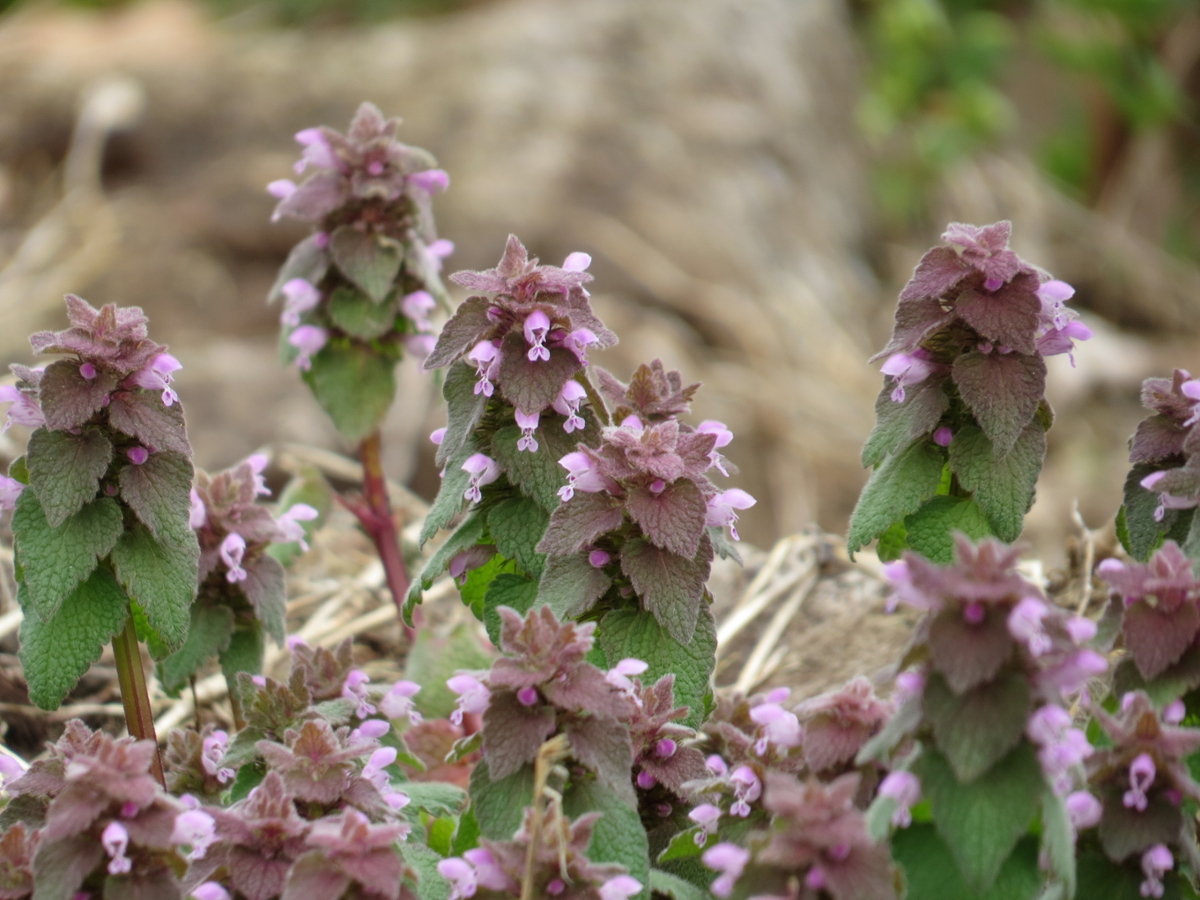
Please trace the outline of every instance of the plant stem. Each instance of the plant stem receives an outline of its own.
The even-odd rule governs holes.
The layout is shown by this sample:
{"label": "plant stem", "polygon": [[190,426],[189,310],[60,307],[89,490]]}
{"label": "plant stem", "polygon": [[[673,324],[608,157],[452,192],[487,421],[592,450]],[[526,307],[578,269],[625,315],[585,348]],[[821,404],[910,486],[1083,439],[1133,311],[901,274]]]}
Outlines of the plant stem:
{"label": "plant stem", "polygon": [[365,509],[354,505],[350,507],[357,515],[363,527],[374,542],[385,572],[386,580],[399,616],[409,587],[409,580],[400,547],[399,537],[392,512],[382,465],[380,432],[376,431],[364,440],[360,448],[360,458],[363,468],[363,478]]}
{"label": "plant stem", "polygon": [[112,644],[116,663],[119,685],[128,731],[134,738],[154,741],[155,749],[151,772],[165,790],[165,780],[150,701],[133,618],[130,614],[122,631],[113,637]]}

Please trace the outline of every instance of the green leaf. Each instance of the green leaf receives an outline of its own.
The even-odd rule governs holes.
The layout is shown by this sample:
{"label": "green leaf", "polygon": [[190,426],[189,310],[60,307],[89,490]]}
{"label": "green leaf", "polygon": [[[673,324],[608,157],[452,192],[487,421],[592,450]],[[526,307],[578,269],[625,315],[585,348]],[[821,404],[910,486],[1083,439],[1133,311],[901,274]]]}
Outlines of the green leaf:
{"label": "green leaf", "polygon": [[[410,839],[401,846],[401,853],[407,865],[415,871],[417,878],[413,891],[418,900],[447,900],[451,892],[451,885],[437,870],[437,865],[442,858],[437,851],[421,844],[414,839]],[[402,896],[407,896],[408,892],[403,892]]]}
{"label": "green leaf", "polygon": [[712,694],[711,677],[715,667],[716,629],[711,611],[705,606],[701,611],[695,632],[690,642],[685,644],[674,640],[652,615],[644,611],[620,610],[608,613],[600,621],[597,633],[597,644],[603,649],[609,668],[626,658],[637,658],[647,663],[648,668],[639,678],[645,684],[653,684],[665,674],[675,674],[674,691],[675,705],[688,707],[690,713],[679,722],[685,726],[698,729],[703,722],[707,704],[705,698]]}
{"label": "green leaf", "polygon": [[469,457],[478,451],[473,442],[468,442],[450,460],[446,465],[437,496],[424,521],[418,542],[421,547],[441,529],[447,526],[463,508],[466,490],[471,476],[462,466]]}
{"label": "green leaf", "polygon": [[[281,492],[277,506],[280,515],[301,502],[314,508],[318,514],[315,519],[300,522],[307,540],[311,543],[313,536],[326,522],[333,506],[333,490],[319,469],[312,465],[302,465]],[[287,543],[273,543],[265,551],[286,568],[302,555],[303,551],[298,541]]]}
{"label": "green leaf", "polygon": [[1045,456],[1045,433],[1038,422],[1033,422],[1024,429],[1007,455],[997,458],[991,442],[980,428],[970,425],[963,427],[955,434],[949,449],[950,466],[964,488],[972,492],[977,503],[981,506],[997,537],[1004,542],[1014,542],[1021,532],[1025,515],[1033,503],[1036,482]]}
{"label": "green leaf", "polygon": [[948,565],[953,561],[954,544],[953,535],[955,531],[961,531],[975,541],[992,534],[990,524],[980,507],[971,499],[946,496],[938,496],[927,502],[915,513],[906,517],[904,521],[909,547],[937,564]]}
{"label": "green leaf", "polygon": [[1030,691],[1024,673],[1012,672],[956,696],[939,673],[930,673],[923,697],[926,716],[932,727],[940,750],[946,755],[960,781],[968,782],[982,774],[1011,751],[1023,736],[1030,705]]}
{"label": "green leaf", "polygon": [[50,525],[56,527],[96,496],[100,479],[106,472],[113,456],[113,447],[108,437],[95,428],[86,428],[78,434],[37,429],[30,438],[26,457],[31,487],[37,495]]}
{"label": "green leaf", "polygon": [[490,640],[497,648],[500,644],[501,622],[498,611],[500,607],[510,607],[523,616],[534,606],[538,598],[538,582],[518,574],[499,574],[490,585],[485,596],[483,618]]}
{"label": "green leaf", "polygon": [[1143,488],[1140,483],[1146,476],[1158,470],[1154,464],[1140,464],[1132,467],[1126,477],[1123,490],[1124,502],[1122,507],[1124,528],[1128,539],[1124,542],[1126,551],[1138,561],[1145,562],[1153,551],[1161,542],[1163,534],[1171,527],[1177,514],[1176,510],[1168,510],[1161,522],[1155,520],[1154,514],[1159,504],[1159,495]]}
{"label": "green leaf", "polygon": [[[597,781],[575,781],[563,794],[563,810],[572,819],[593,811],[601,812],[602,816],[595,824],[587,855],[592,862],[610,862],[622,865],[645,887],[649,881],[649,851],[646,833],[636,809],[621,802],[614,792]],[[648,896],[644,890],[633,897]]]}
{"label": "green leaf", "polygon": [[917,823],[895,833],[892,838],[893,856],[905,870],[908,900],[1033,900],[1041,890],[1043,877],[1037,866],[1037,844],[1028,838],[1019,842],[1014,851],[1005,861],[994,883],[989,890],[982,892],[970,889],[955,866],[954,858],[932,825]]}
{"label": "green leaf", "polygon": [[253,622],[234,630],[227,648],[219,654],[219,661],[231,695],[240,696],[240,690],[237,677],[238,673],[246,673],[252,676],[262,672],[265,655],[265,636],[261,623]]}
{"label": "green leaf", "polygon": [[447,405],[447,424],[443,439],[436,452],[435,460],[438,465],[445,465],[449,459],[458,456],[460,451],[470,443],[471,436],[486,410],[488,398],[483,392],[476,393],[475,389],[478,379],[475,369],[467,363],[461,361],[451,366],[446,374],[442,389],[442,393]]}
{"label": "green leaf", "polygon": [[882,759],[921,724],[923,716],[923,707],[920,697],[914,697],[903,703],[900,707],[884,725],[882,729],[862,746],[856,757],[855,764],[861,766],[868,762]]}
{"label": "green leaf", "polygon": [[1168,668],[1149,682],[1143,679],[1132,658],[1127,657],[1115,666],[1113,678],[1113,688],[1119,697],[1134,690],[1144,690],[1158,707],[1162,707],[1200,686],[1200,654],[1190,652],[1184,654],[1180,661]]}
{"label": "green leaf", "polygon": [[545,566],[546,556],[534,550],[545,531],[550,517],[537,503],[525,497],[514,497],[503,500],[489,511],[487,520],[490,534],[500,553],[517,561],[523,569],[535,579],[540,578]]}
{"label": "green leaf", "polygon": [[165,541],[182,540],[192,530],[189,523],[190,505],[190,492],[194,476],[192,462],[182,454],[170,450],[153,453],[142,465],[128,465],[121,469],[118,478],[121,497],[158,540]]}
{"label": "green leaf", "polygon": [[460,856],[467,850],[477,848],[480,835],[479,825],[472,808],[468,808],[460,817],[451,850],[451,855]]}
{"label": "green leaf", "polygon": [[[1080,853],[1078,861],[1078,888],[1076,894],[1077,900],[1142,900],[1140,885],[1144,880],[1144,875],[1135,860],[1122,865],[1113,863],[1101,852],[1092,847]],[[1181,897],[1180,880],[1175,871],[1170,871],[1163,876],[1164,891],[1162,900],[1177,900]]]}
{"label": "green leaf", "polygon": [[448,717],[457,704],[457,695],[444,683],[458,670],[476,670],[489,668],[493,659],[482,647],[475,629],[462,622],[445,637],[436,635],[429,629],[422,629],[410,650],[405,665],[405,678],[423,686],[421,692],[414,697],[414,705],[424,716],[431,719]]}
{"label": "green leaf", "polygon": [[434,817],[446,817],[459,815],[467,804],[467,793],[458,785],[442,782],[409,781],[403,784],[400,789],[410,800],[410,804],[404,808],[404,813],[423,811]]}
{"label": "green leaf", "polygon": [[925,797],[930,801],[938,833],[950,849],[967,883],[975,890],[984,891],[992,885],[1010,853],[1038,810],[1045,786],[1040,766],[1031,744],[1023,742],[1002,760],[970,784],[961,784],[944,756],[935,749],[927,749],[911,768],[920,780]]}
{"label": "green leaf", "polygon": [[474,510],[458,527],[426,563],[419,576],[413,579],[402,610],[405,622],[412,626],[412,609],[421,602],[422,593],[445,571],[451,559],[459,552],[479,542],[485,531],[485,517]]}
{"label": "green leaf", "polygon": [[469,794],[474,815],[479,824],[480,834],[490,840],[509,841],[521,826],[525,808],[533,801],[534,768],[531,763],[502,779],[492,781],[485,761],[480,761],[473,769],[470,778]]}
{"label": "green leaf", "polygon": [[649,885],[652,891],[663,894],[674,900],[711,900],[712,895],[709,891],[699,887],[677,876],[659,869],[651,869],[649,875]]}
{"label": "green leaf", "polygon": [[194,532],[189,530],[185,536],[177,537],[168,542],[160,542],[142,525],[136,524],[124,533],[111,552],[111,558],[119,581],[129,594],[145,611],[149,623],[166,646],[174,650],[180,647],[186,637],[192,601],[196,595],[199,548]]}
{"label": "green leaf", "polygon": [[902,521],[895,523],[880,536],[876,548],[876,552],[881,562],[889,562],[900,558],[908,547],[906,530]]}
{"label": "green leaf", "polygon": [[[56,613],[45,621],[34,615],[23,618],[19,636],[20,656],[32,703],[46,710],[56,709],[78,680],[99,657],[103,649],[124,626],[128,613],[128,602],[125,594],[106,568],[99,568],[65,598]],[[18,600],[23,592],[23,586],[18,587]]]}
{"label": "green leaf", "polygon": [[962,399],[975,415],[977,421],[995,446],[997,453],[1007,454],[1037,412],[1044,393],[1046,366],[1041,356],[1015,352],[1008,354],[993,353],[987,354],[971,351],[959,355],[953,363],[952,376]]}
{"label": "green leaf", "polygon": [[875,405],[877,423],[862,450],[861,458],[863,467],[877,467],[898,448],[933,431],[949,403],[940,379],[926,379],[918,384],[907,387],[905,399],[900,404],[891,399],[891,389],[885,386],[878,396]]}
{"label": "green leaf", "polygon": [[330,235],[329,250],[334,262],[346,277],[360,288],[376,303],[382,302],[391,291],[402,261],[402,251],[393,241],[386,240],[348,225],[341,225]]}
{"label": "green leaf", "polygon": [[245,564],[246,578],[240,583],[244,594],[254,610],[256,616],[276,645],[282,647],[286,640],[286,574],[281,564],[270,555],[264,554],[251,562]]}
{"label": "green leaf", "polygon": [[945,452],[931,441],[921,438],[886,459],[872,474],[861,494],[850,521],[848,547],[851,554],[909,514],[917,510],[924,501],[935,495],[940,480],[945,460]]}
{"label": "green leaf", "polygon": [[548,604],[560,620],[573,619],[585,614],[609,589],[614,580],[603,569],[591,565],[588,551],[584,550],[570,555],[548,557],[546,569],[538,586],[538,604]]}
{"label": "green leaf", "polygon": [[331,319],[336,326],[351,336],[367,341],[383,336],[392,330],[396,315],[394,302],[378,303],[351,287],[343,286],[335,290],[329,299],[328,310]]}
{"label": "green leaf", "polygon": [[395,360],[364,345],[332,341],[313,357],[311,368],[302,374],[317,400],[330,417],[338,431],[351,443],[359,443],[377,429],[393,400],[395,389]]}
{"label": "green leaf", "polygon": [[24,490],[18,497],[12,523],[16,546],[16,557],[29,606],[25,608],[44,620],[53,616],[66,596],[95,569],[98,561],[110,552],[122,534],[123,518],[119,505],[112,498],[102,498],[86,505],[54,528],[48,523],[37,497],[31,490]]}
{"label": "green leaf", "polygon": [[588,409],[580,411],[587,424],[584,429],[568,434],[561,429],[565,419],[548,409],[543,412],[536,434],[538,449],[532,452],[517,450],[517,444],[521,436],[521,429],[514,425],[506,426],[496,431],[492,439],[492,455],[523,494],[536,502],[550,514],[562,504],[557,492],[566,482],[566,472],[557,462],[564,456],[576,450],[580,443],[595,447],[599,440],[599,430],[595,423],[595,414]]}
{"label": "green leaf", "polygon": [[501,554],[495,554],[487,563],[469,572],[459,590],[463,602],[481,622],[484,617],[486,594],[494,579],[501,573],[519,574],[516,562],[508,559]]}
{"label": "green leaf", "polygon": [[193,674],[210,659],[227,650],[234,630],[233,613],[228,607],[194,605],[187,637],[182,647],[159,664],[158,675],[164,690],[171,696],[177,696],[180,689],[186,685]]}
{"label": "green leaf", "polygon": [[1075,836],[1063,798],[1052,789],[1048,787],[1043,793],[1042,812],[1042,847],[1050,863],[1050,870],[1063,883],[1068,897],[1074,896],[1076,879]]}
{"label": "green leaf", "polygon": [[230,790],[230,804],[234,803],[244,798],[266,778],[266,765],[264,760],[258,758],[241,766],[237,770],[235,778]]}

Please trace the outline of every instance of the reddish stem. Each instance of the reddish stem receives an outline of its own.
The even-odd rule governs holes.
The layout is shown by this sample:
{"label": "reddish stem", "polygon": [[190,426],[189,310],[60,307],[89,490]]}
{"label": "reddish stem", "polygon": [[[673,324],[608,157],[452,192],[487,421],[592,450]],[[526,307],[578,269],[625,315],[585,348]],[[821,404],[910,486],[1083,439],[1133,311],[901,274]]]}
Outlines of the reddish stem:
{"label": "reddish stem", "polygon": [[153,741],[155,748],[151,771],[162,787],[166,788],[160,752],[155,729],[155,724],[133,619],[131,614],[127,619],[123,630],[112,638],[120,691],[129,733],[136,738]]}
{"label": "reddish stem", "polygon": [[385,572],[385,577],[406,634],[412,639],[413,630],[404,625],[401,613],[409,585],[409,579],[400,548],[399,536],[392,511],[382,464],[380,432],[376,431],[364,440],[360,448],[360,458],[363,468],[363,503],[346,502],[346,506],[357,516],[363,528],[374,542]]}

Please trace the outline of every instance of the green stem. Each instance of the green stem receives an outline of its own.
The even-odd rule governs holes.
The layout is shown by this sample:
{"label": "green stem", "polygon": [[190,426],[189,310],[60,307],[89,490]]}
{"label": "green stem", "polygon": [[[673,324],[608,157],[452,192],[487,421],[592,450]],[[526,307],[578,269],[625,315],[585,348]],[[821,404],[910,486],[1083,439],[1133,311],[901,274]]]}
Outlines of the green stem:
{"label": "green stem", "polygon": [[152,762],[152,773],[165,790],[165,780],[155,728],[154,719],[133,619],[131,614],[126,620],[123,630],[113,637],[112,644],[116,663],[119,685],[128,731],[134,738],[154,741],[155,753]]}
{"label": "green stem", "polygon": [[391,508],[382,462],[380,432],[376,431],[364,440],[360,448],[360,459],[363,466],[363,481],[366,510],[358,512],[360,522],[374,542],[384,568],[386,580],[399,616],[409,587],[409,579],[400,548],[399,536]]}

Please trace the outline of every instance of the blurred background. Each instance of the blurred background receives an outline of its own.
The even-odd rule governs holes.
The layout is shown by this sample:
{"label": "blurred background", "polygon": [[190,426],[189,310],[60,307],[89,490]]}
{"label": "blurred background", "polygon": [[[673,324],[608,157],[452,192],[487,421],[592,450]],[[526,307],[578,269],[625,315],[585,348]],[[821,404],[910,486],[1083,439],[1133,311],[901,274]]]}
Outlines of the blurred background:
{"label": "blurred background", "polygon": [[[866,474],[858,461],[882,378],[866,360],[887,340],[897,291],[949,221],[1013,220],[1016,251],[1078,288],[1074,302],[1097,335],[1068,359],[1052,358],[1049,393],[1058,415],[1028,534],[1048,566],[1062,561],[1076,509],[1096,529],[1117,511],[1142,378],[1200,365],[1200,7],[1195,0],[204,0],[0,2],[0,360],[27,362],[29,330],[65,326],[61,294],[146,308],[153,333],[185,364],[178,380],[200,466],[222,468],[268,442],[293,441],[346,451],[297,375],[276,362],[277,314],[263,299],[300,226],[271,222],[267,181],[287,177],[298,152],[292,133],[319,123],[343,130],[361,99],[404,119],[399,138],[430,149],[451,176],[451,190],[434,201],[441,234],[458,245],[448,270],[494,266],[510,231],[550,264],[579,249],[593,254],[595,307],[622,343],[594,360],[622,378],[653,356],[703,382],[694,417],[724,420],[738,436],[728,451],[759,505],[742,516],[741,535],[762,547],[810,525],[841,533]],[[426,434],[442,423],[431,378],[407,362],[385,436],[388,474],[429,498],[438,483]],[[0,451],[19,452],[16,428]]]}

